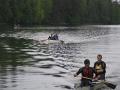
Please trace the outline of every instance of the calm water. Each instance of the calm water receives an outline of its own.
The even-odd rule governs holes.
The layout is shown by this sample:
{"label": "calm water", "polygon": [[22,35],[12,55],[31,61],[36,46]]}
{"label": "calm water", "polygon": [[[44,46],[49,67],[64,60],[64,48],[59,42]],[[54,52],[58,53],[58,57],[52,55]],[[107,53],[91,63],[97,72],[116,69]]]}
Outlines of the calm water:
{"label": "calm water", "polygon": [[[120,84],[120,26],[81,26],[83,27],[62,28],[56,29],[51,28],[47,30],[19,30],[7,32],[1,32],[0,35],[0,90],[73,90],[74,86],[74,84],[80,79],[78,78],[74,78],[73,75],[79,68],[83,66],[83,61],[87,58],[91,60],[91,66],[94,66],[93,65],[96,60],[96,56],[97,54],[101,54],[103,55],[103,59],[107,64],[107,72],[106,77],[108,81],[114,82],[118,85],[116,90],[119,90]],[[47,38],[50,34],[51,33],[59,33],[59,35],[60,39],[65,41],[65,43],[63,44],[50,44],[46,45],[40,44],[40,40],[43,40]]]}

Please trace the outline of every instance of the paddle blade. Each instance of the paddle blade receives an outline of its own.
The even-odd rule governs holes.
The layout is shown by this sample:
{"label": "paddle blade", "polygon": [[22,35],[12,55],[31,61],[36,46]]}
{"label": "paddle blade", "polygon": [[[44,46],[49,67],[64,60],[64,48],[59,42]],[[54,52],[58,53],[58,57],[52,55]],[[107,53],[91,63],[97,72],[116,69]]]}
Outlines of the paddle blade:
{"label": "paddle blade", "polygon": [[104,83],[110,88],[115,89],[117,85],[107,82]]}

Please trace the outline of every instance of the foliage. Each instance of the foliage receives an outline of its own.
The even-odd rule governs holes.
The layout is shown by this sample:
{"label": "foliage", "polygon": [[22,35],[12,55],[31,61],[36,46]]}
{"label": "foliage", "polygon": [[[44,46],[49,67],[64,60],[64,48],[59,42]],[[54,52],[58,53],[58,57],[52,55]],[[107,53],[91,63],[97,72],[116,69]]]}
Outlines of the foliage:
{"label": "foliage", "polygon": [[13,25],[17,24],[24,25],[73,25],[90,24],[120,24],[120,4],[116,2],[114,3],[110,0],[0,0],[0,23],[5,23]]}

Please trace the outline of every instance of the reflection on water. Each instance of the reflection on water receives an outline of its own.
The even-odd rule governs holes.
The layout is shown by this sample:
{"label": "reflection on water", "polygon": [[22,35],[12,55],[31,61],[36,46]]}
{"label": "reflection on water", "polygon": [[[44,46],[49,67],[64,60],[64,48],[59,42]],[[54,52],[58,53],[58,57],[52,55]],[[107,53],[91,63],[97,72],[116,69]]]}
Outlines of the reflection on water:
{"label": "reflection on water", "polygon": [[[91,64],[92,66],[96,59],[96,55],[99,53],[103,54],[103,58],[107,64],[107,74],[106,76],[109,81],[112,81],[119,84],[118,85],[117,90],[119,90],[119,86],[120,72],[118,72],[120,68],[119,69],[120,50],[119,52],[120,46],[119,48],[120,44],[119,42],[120,38],[120,34],[119,27],[105,26],[85,26],[85,27],[67,28],[67,30],[63,30],[39,31],[21,31],[5,33],[1,33],[0,36],[0,90],[54,90],[71,90],[74,88],[74,84],[75,82],[80,79],[73,78],[73,74],[82,66],[83,66],[83,60],[87,58],[91,59]],[[63,44],[47,44],[49,45],[42,44],[41,45],[39,41],[45,39],[53,32],[55,32],[59,33],[60,39],[64,40],[66,42]]]}

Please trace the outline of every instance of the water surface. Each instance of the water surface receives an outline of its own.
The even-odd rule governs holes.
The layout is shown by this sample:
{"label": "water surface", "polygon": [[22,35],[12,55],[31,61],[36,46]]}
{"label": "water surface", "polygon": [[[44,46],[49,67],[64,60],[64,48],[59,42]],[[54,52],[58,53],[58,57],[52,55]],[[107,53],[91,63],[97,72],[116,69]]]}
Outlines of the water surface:
{"label": "water surface", "polygon": [[[103,59],[107,64],[107,71],[106,76],[107,80],[117,83],[118,85],[116,90],[119,90],[120,76],[120,66],[119,68],[120,62],[120,26],[115,26],[109,25],[105,26],[94,25],[94,26],[70,27],[56,29],[56,28],[44,30],[15,30],[7,32],[1,32],[0,35],[0,90],[73,90],[74,86],[74,84],[79,80],[79,76],[78,78],[74,78],[73,75],[79,68],[83,66],[83,61],[87,58],[91,60],[91,66],[94,66],[93,65],[96,60],[96,58],[97,54],[101,54],[103,55]],[[61,40],[63,40],[66,42],[63,44],[52,44],[44,45],[40,43],[40,41],[45,39],[52,33],[58,33]]]}

